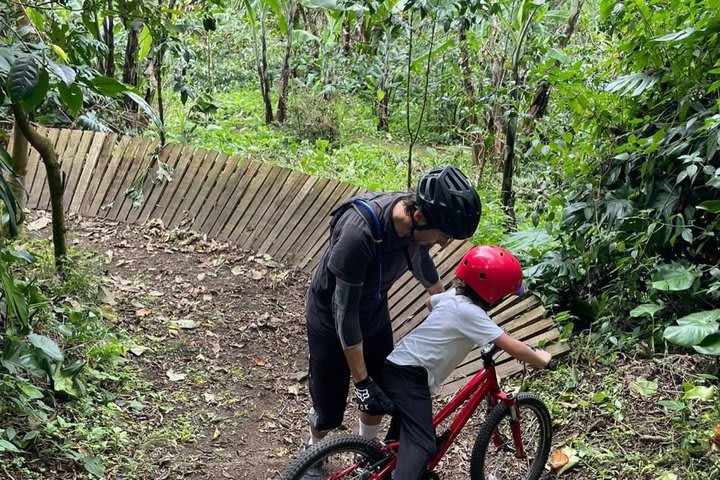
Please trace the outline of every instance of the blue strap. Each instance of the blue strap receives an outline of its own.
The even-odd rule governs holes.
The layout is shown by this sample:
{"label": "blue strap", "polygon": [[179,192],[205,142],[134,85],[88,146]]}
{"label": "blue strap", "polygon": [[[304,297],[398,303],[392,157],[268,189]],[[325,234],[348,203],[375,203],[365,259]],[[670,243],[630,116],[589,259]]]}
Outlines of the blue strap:
{"label": "blue strap", "polygon": [[382,228],[379,220],[373,208],[365,200],[359,199],[355,199],[352,203],[363,208],[368,215],[363,215],[367,222],[368,216],[372,219],[373,238],[376,244],[376,259],[378,275],[378,285],[375,297],[379,300],[381,296],[382,278],[382,271],[381,267],[382,263],[381,254],[382,250],[381,246],[382,242]]}

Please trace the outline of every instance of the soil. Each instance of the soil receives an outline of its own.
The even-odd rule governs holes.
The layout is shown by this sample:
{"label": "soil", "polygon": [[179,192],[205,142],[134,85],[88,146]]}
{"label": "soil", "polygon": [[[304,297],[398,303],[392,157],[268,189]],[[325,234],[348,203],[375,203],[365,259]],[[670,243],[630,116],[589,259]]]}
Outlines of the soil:
{"label": "soil", "polygon": [[[308,275],[266,257],[218,243],[188,231],[167,231],[158,223],[136,226],[86,218],[74,218],[69,221],[72,245],[78,249],[93,249],[102,255],[106,280],[102,288],[114,313],[108,316],[118,328],[130,333],[138,344],[128,354],[130,368],[144,383],[135,391],[121,394],[127,405],[137,401],[142,405],[127,421],[135,447],[128,455],[127,469],[121,464],[110,469],[111,479],[277,479],[301,450],[307,435],[307,413],[310,403],[307,385],[307,347],[303,307]],[[554,446],[573,445],[573,440],[585,435],[600,448],[608,440],[602,432],[626,424],[610,411],[566,401],[564,420],[556,423]],[[640,403],[632,405],[640,431],[632,431],[616,445],[650,457],[664,448],[667,422],[656,406],[649,410]],[[473,421],[450,451],[438,471],[443,479],[467,479],[468,463],[478,421]],[[662,362],[647,362],[625,359],[622,371],[628,383],[639,376],[659,375],[666,379],[661,391],[681,390],[682,378],[673,377],[675,358]],[[577,380],[591,393],[601,387],[603,376],[617,373],[618,365],[607,365]],[[578,467],[562,475],[569,480],[597,478]],[[348,430],[356,431],[355,409],[349,407],[344,424]],[[695,366],[686,364],[678,368],[691,372]],[[30,221],[48,214],[34,214]],[[48,226],[38,232],[47,235]]]}

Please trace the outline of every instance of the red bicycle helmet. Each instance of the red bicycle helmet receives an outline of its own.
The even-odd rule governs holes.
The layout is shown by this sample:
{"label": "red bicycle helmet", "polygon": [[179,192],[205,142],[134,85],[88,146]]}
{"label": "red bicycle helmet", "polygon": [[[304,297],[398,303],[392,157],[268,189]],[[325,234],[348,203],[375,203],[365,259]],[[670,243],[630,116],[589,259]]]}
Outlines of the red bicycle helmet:
{"label": "red bicycle helmet", "polygon": [[497,246],[479,246],[471,249],[462,258],[455,272],[456,277],[461,280],[488,304],[492,305],[505,296],[511,294],[516,294],[522,296],[522,269],[518,260],[509,251]]}

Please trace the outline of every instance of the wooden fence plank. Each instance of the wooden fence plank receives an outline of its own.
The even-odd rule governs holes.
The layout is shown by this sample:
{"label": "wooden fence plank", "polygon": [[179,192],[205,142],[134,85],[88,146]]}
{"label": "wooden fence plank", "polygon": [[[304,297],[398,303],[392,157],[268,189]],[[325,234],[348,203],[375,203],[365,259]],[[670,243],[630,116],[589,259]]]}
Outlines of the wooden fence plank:
{"label": "wooden fence plank", "polygon": [[63,199],[63,204],[65,212],[69,212],[72,198],[78,181],[86,159],[87,154],[94,136],[94,131],[82,131],[80,140],[77,146],[72,153],[63,159],[64,172],[66,172],[65,179],[65,183]]}
{"label": "wooden fence plank", "polygon": [[246,161],[239,164],[240,160],[236,157],[229,157],[225,154],[221,154],[217,161],[222,170],[213,183],[206,186],[206,194],[202,198],[202,202],[190,228],[191,230],[208,232],[212,225],[204,226],[218,209],[218,202],[226,189],[236,181],[233,177],[233,173],[238,176],[242,174],[238,170],[244,170]]}
{"label": "wooden fence plank", "polygon": [[278,217],[286,206],[290,199],[287,197],[296,195],[304,180],[303,176],[284,167],[283,172],[284,179],[282,184],[276,182],[276,191],[274,197],[271,202],[267,202],[261,217],[256,222],[254,227],[240,246],[247,249],[256,250],[263,241],[266,231],[273,227]]}
{"label": "wooden fence plank", "polygon": [[323,206],[319,208],[315,216],[293,247],[291,255],[293,259],[293,264],[301,268],[308,262],[307,258],[308,252],[316,247],[318,243],[324,243],[329,235],[329,227],[330,213],[343,201],[353,196],[352,194],[356,189],[350,184],[342,182],[335,190],[332,194],[328,196]]}
{"label": "wooden fence plank", "polygon": [[239,235],[256,208],[258,200],[262,199],[263,194],[269,187],[279,170],[272,167],[266,164],[260,164],[256,172],[249,178],[249,182],[240,196],[237,200],[235,209],[222,230],[218,233],[218,237],[223,240],[234,242],[237,234]]}
{"label": "wooden fence plank", "polygon": [[[31,197],[27,207],[41,209],[43,204],[42,201],[44,190],[48,190],[47,183],[47,173],[44,164],[41,159],[42,168],[38,168],[33,183]],[[57,153],[59,146],[63,151],[69,137],[69,130],[57,130],[57,136],[54,140],[54,147]]]}
{"label": "wooden fence plank", "polygon": [[[204,181],[188,210],[189,228],[194,229],[193,225],[197,222],[198,216],[205,204],[209,202],[214,189],[220,190],[222,186],[219,182],[221,174],[228,162],[228,155],[220,151],[212,163],[211,168],[208,172]],[[182,221],[180,225],[185,225]]]}
{"label": "wooden fence plank", "polygon": [[[158,181],[156,176],[149,175],[150,178],[146,179],[146,184],[143,191],[146,192],[145,188],[149,188],[145,194],[145,200],[141,206],[137,209],[132,211],[129,216],[129,222],[144,224],[149,218],[156,207],[166,188],[173,180],[162,179]],[[175,179],[175,168],[182,152],[183,146],[182,144],[173,143],[164,145],[158,156],[158,169],[161,163],[165,164],[165,168],[173,172],[172,175]]]}
{"label": "wooden fence plank", "polygon": [[196,199],[202,190],[202,186],[206,183],[208,174],[211,168],[215,165],[219,152],[215,151],[208,151],[203,159],[188,191],[185,195],[183,201],[178,208],[169,224],[171,229],[177,226],[184,226],[193,220],[190,210]]}
{"label": "wooden fence plank", "polygon": [[261,163],[252,161],[248,161],[235,186],[232,192],[228,192],[229,196],[223,199],[225,202],[216,218],[209,235],[213,238],[223,238],[220,234],[228,228],[232,229],[236,221],[234,218],[234,213],[238,208],[238,204],[240,203],[253,179],[259,170]]}
{"label": "wooden fence plank", "polygon": [[[26,177],[26,188],[29,194],[26,205],[29,208],[37,208],[41,192],[43,187],[46,182],[46,171],[45,166],[38,152],[33,148],[30,155],[29,162],[29,166],[36,165],[32,172],[32,181]],[[46,137],[54,146],[57,142],[60,133],[60,129],[47,129]],[[30,173],[30,169],[27,171]]]}
{"label": "wooden fence plank", "polygon": [[[82,131],[77,130],[63,129],[61,132],[56,149],[57,157],[61,173],[61,181],[63,180],[67,172],[64,160],[69,159],[68,162],[73,161],[68,157],[72,156],[78,145],[82,136]],[[45,210],[51,210],[51,202],[49,185],[45,181],[38,203],[38,208]]]}
{"label": "wooden fence plank", "polygon": [[204,163],[209,151],[201,147],[193,152],[188,164],[182,177],[178,180],[179,182],[173,198],[164,211],[162,216],[162,220],[167,229],[171,229],[176,227],[175,219],[180,219],[182,214],[180,213],[181,207],[188,196],[192,196],[198,192],[191,191],[195,181],[195,178]]}
{"label": "wooden fence plank", "polygon": [[183,145],[181,148],[176,166],[174,170],[172,181],[166,183],[161,195],[153,207],[148,218],[157,218],[165,220],[167,212],[172,212],[179,202],[176,193],[186,173],[188,167],[192,162],[192,158],[194,146]]}
{"label": "wooden fence plank", "polygon": [[359,188],[348,184],[347,188],[343,191],[338,193],[335,199],[330,199],[328,212],[313,228],[311,234],[307,236],[307,240],[297,253],[296,257],[301,259],[295,262],[296,266],[304,270],[307,265],[317,256],[321,255],[321,251],[327,246],[330,235],[329,229],[330,213],[342,202],[357,195]]}
{"label": "wooden fence plank", "polygon": [[86,206],[81,211],[84,215],[97,216],[108,189],[114,178],[118,165],[125,151],[131,143],[131,139],[127,136],[123,136],[120,141],[112,150],[112,155],[108,154],[105,158],[102,158],[98,165],[98,177],[92,182],[93,188],[93,195],[84,202]]}
{"label": "wooden fence plank", "polygon": [[340,184],[336,181],[328,179],[323,179],[316,184],[319,187],[322,181],[322,188],[318,188],[308,194],[304,203],[298,210],[299,217],[291,230],[282,235],[280,239],[282,242],[278,247],[274,256],[286,262],[290,263],[291,250],[294,244],[301,236],[307,226],[312,220],[317,210],[317,207],[323,204],[323,196],[331,194]]}
{"label": "wooden fence plank", "polygon": [[65,189],[63,202],[65,210],[68,214],[71,210],[72,204],[72,200],[75,194],[82,173],[85,168],[89,153],[95,138],[95,132],[91,131],[84,131],[82,138],[66,179]]}
{"label": "wooden fence plank", "polygon": [[[222,176],[229,175],[227,182],[218,189],[217,196],[212,209],[204,215],[205,207],[201,213],[203,224],[197,229],[203,232],[210,234],[223,215],[229,215],[234,205],[229,204],[245,175],[248,168],[254,168],[252,162],[246,159],[241,160],[239,157],[231,157],[223,172]],[[228,217],[223,217],[222,222],[226,221]],[[223,213],[227,207],[230,211]],[[218,229],[223,227],[219,224]]]}
{"label": "wooden fence plank", "polygon": [[257,234],[253,248],[261,253],[267,253],[266,249],[270,246],[275,238],[274,234],[282,228],[282,222],[286,220],[292,214],[288,213],[293,210],[292,205],[305,195],[303,188],[309,189],[314,180],[310,177],[293,171],[290,176],[293,180],[291,186],[284,191],[282,200],[280,201],[276,211],[278,215],[272,214],[273,221],[264,226],[262,231]]}
{"label": "wooden fence plank", "polygon": [[101,174],[99,170],[99,165],[102,161],[101,159],[109,156],[117,138],[117,135],[113,133],[106,134],[102,132],[95,132],[93,139],[88,155],[73,195],[70,205],[70,214],[77,214],[82,211],[87,200],[91,200],[93,186],[99,183]]}
{"label": "wooden fence plank", "polygon": [[153,158],[161,143],[157,140],[149,139],[145,146],[140,146],[134,157],[133,162],[127,175],[124,183],[117,195],[121,197],[119,207],[117,200],[111,214],[113,219],[117,221],[127,222],[128,217],[132,210],[138,210],[142,202],[138,205],[134,206],[135,200],[129,196],[131,189],[135,189],[135,195],[141,195],[144,203],[147,180],[150,173],[150,169]]}
{"label": "wooden fence plank", "polygon": [[144,150],[151,139],[134,137],[127,149],[121,157],[112,181],[107,190],[99,211],[97,215],[104,218],[113,219],[125,198],[124,191],[129,182],[128,178],[133,170],[137,170],[137,160],[140,150]]}
{"label": "wooden fence plank", "polygon": [[254,231],[262,227],[261,219],[265,218],[265,214],[274,208],[278,193],[284,186],[290,172],[288,168],[274,167],[271,173],[274,177],[264,190],[262,197],[257,199],[257,206],[251,206],[253,213],[240,233],[234,232],[231,238],[237,245],[243,247]]}
{"label": "wooden fence plank", "polygon": [[297,224],[301,215],[305,212],[307,204],[312,202],[313,196],[327,184],[328,178],[308,177],[308,180],[291,204],[259,250],[260,252],[267,253],[274,257],[279,257],[277,254],[285,238],[290,234]]}

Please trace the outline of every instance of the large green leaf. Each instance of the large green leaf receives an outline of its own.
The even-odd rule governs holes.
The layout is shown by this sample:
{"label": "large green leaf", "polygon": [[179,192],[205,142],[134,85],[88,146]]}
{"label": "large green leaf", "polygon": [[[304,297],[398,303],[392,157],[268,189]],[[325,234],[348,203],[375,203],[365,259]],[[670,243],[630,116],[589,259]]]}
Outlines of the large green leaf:
{"label": "large green leaf", "polygon": [[713,213],[720,213],[720,200],[711,200],[703,202],[696,207],[699,209],[706,210]]}
{"label": "large green leaf", "polygon": [[65,86],[70,87],[74,82],[76,75],[75,71],[71,67],[57,63],[53,61],[49,60],[48,62],[48,66],[51,72],[57,76],[65,85]]}
{"label": "large green leaf", "polygon": [[707,337],[718,332],[718,326],[709,324],[686,324],[688,325],[672,326],[666,328],[663,334],[664,338],[672,343],[689,348],[700,344]]}
{"label": "large green leaf", "polygon": [[683,291],[689,289],[692,285],[695,279],[699,276],[698,272],[689,270],[682,265],[674,263],[660,266],[657,272],[652,276],[652,288],[663,291]]}
{"label": "large green leaf", "polygon": [[29,334],[28,339],[31,344],[40,350],[51,359],[56,362],[62,362],[63,358],[63,354],[56,342],[48,337],[36,334]]}
{"label": "large green leaf", "polygon": [[81,88],[76,84],[74,84],[68,88],[64,83],[58,84],[58,90],[61,100],[68,108],[73,116],[76,116],[82,108],[83,104],[83,94]]}
{"label": "large green leaf", "polygon": [[720,309],[710,310],[697,312],[687,315],[677,320],[678,325],[687,325],[700,324],[717,325],[717,323],[720,319]]}
{"label": "large green leaf", "polygon": [[634,74],[624,75],[619,77],[614,81],[607,85],[605,89],[610,92],[617,93],[621,95],[631,94],[631,96],[637,96],[655,85],[660,79],[660,77],[646,74],[647,73],[636,73]]}
{"label": "large green leaf", "polygon": [[94,78],[89,86],[95,89],[99,94],[115,98],[127,91],[129,87],[113,78],[102,76],[98,76]]}
{"label": "large green leaf", "polygon": [[8,74],[7,83],[7,90],[12,102],[16,103],[24,100],[30,97],[35,90],[39,87],[40,81],[40,69],[36,61],[33,56],[25,54],[18,57],[12,65]]}
{"label": "large green leaf", "polygon": [[143,110],[150,118],[160,131],[164,131],[164,126],[155,110],[139,95],[132,91],[128,90],[123,93],[130,98],[140,106]]}
{"label": "large green leaf", "polygon": [[142,62],[146,59],[152,45],[153,38],[149,28],[146,24],[141,31],[138,38],[139,47],[138,56],[138,60]]}
{"label": "large green leaf", "polygon": [[670,42],[682,40],[688,38],[697,30],[693,27],[689,27],[677,32],[673,32],[653,39],[653,41],[658,42]]}
{"label": "large green leaf", "polygon": [[716,356],[720,356],[720,333],[714,333],[704,338],[700,344],[693,347],[697,352],[702,354]]}
{"label": "large green leaf", "polygon": [[654,318],[654,314],[663,309],[663,307],[659,305],[655,304],[642,304],[637,307],[630,312],[630,317],[638,317],[646,315]]}

